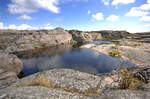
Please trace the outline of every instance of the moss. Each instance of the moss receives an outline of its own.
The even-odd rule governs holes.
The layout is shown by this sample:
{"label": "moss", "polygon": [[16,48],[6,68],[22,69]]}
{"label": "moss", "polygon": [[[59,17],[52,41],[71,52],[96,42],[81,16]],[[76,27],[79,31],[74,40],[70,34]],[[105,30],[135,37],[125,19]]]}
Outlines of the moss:
{"label": "moss", "polygon": [[120,88],[122,89],[126,89],[135,90],[139,88],[140,86],[144,84],[144,83],[137,78],[133,76],[133,74],[126,68],[124,68],[120,70],[120,73],[122,77],[122,82],[120,84]]}

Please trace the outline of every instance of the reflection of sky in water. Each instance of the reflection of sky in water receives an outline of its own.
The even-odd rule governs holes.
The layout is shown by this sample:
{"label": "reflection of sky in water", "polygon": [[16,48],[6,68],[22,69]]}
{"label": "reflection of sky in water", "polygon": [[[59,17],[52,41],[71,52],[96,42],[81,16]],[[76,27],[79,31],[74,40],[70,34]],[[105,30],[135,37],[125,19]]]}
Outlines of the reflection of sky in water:
{"label": "reflection of sky in water", "polygon": [[[80,71],[89,73],[94,74],[100,73],[109,72],[113,69],[119,66],[120,62],[122,61],[122,59],[114,58],[108,56],[104,54],[101,54],[95,51],[93,51],[89,49],[78,49],[73,48],[72,50],[67,50],[63,52],[65,53],[58,55],[60,54],[58,54],[51,56],[46,56],[34,58],[22,59],[24,66],[23,72],[25,73],[25,76],[28,75],[41,71],[48,70],[48,69],[61,68],[66,68],[78,70]],[[123,62],[126,63],[123,65],[130,66],[134,66],[134,64],[128,61]]]}
{"label": "reflection of sky in water", "polygon": [[103,41],[94,41],[90,42],[90,44],[94,44],[98,45],[103,44],[113,44],[113,42],[107,41],[105,40],[101,40]]}

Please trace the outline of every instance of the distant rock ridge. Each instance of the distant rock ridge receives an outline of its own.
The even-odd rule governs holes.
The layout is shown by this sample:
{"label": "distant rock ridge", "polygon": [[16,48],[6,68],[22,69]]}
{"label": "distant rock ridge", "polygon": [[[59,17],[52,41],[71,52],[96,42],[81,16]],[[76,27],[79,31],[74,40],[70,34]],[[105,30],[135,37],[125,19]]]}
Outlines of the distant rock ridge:
{"label": "distant rock ridge", "polygon": [[64,29],[59,27],[51,30],[0,30],[0,49],[9,52],[13,53],[14,52],[25,51],[34,49],[39,48],[45,48],[45,47],[61,45],[66,44],[81,44],[95,40],[109,40],[126,38],[128,37],[130,33],[126,31],[115,31],[109,30],[93,31],[89,31],[71,30],[64,30]]}
{"label": "distant rock ridge", "polygon": [[29,30],[31,31],[27,30],[22,31],[16,30],[12,30],[0,31],[0,43],[1,49],[5,49],[4,50],[11,53],[12,52],[25,51],[34,49],[38,48],[42,48],[50,46],[54,46],[66,44],[70,44],[72,41],[72,35],[68,33],[68,32],[61,28],[55,28],[57,29],[49,30]]}

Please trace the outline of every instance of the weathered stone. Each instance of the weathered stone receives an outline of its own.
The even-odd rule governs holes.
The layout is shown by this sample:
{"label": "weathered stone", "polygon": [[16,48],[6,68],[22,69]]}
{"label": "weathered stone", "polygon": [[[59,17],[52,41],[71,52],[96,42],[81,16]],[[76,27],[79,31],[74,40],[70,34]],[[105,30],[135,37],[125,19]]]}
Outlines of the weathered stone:
{"label": "weathered stone", "polygon": [[9,72],[15,72],[17,76],[22,70],[23,66],[22,61],[18,58],[16,58],[18,57],[12,54],[4,53],[0,53],[0,68],[2,68]]}
{"label": "weathered stone", "polygon": [[136,61],[138,62],[136,63],[143,64],[150,64],[150,54],[149,49],[147,49],[135,48],[128,46],[120,46],[121,52],[122,50],[122,55],[125,55],[123,56],[128,57],[135,60]]}
{"label": "weathered stone", "polygon": [[[17,77],[17,75],[13,72],[8,72],[4,71],[6,72],[0,73],[0,89],[10,86],[12,83],[16,81]],[[2,70],[1,68],[0,70]]]}
{"label": "weathered stone", "polygon": [[79,43],[83,43],[87,42],[92,41],[92,35],[91,35],[87,33],[81,32],[83,31],[74,30],[70,30],[69,32],[72,36],[74,41],[76,41],[79,45]]}
{"label": "weathered stone", "polygon": [[16,87],[11,88],[7,88],[2,90],[0,90],[0,98],[5,99],[90,99],[90,98],[77,93],[66,92],[62,90],[60,90],[49,88],[44,87],[40,86],[31,86],[29,87],[22,87],[14,88]]}
{"label": "weathered stone", "polygon": [[[104,99],[132,99],[143,99],[149,99],[150,88],[145,86],[147,85],[148,87],[149,83],[139,87],[140,90],[118,90],[120,89],[120,85],[123,80],[125,80],[120,70],[115,70],[110,73],[105,74],[95,75],[85,73],[69,69],[55,69],[38,73],[37,73],[19,80],[8,87],[0,90],[0,97],[4,98],[23,99],[43,99],[47,98],[56,99],[56,98],[65,99]],[[147,72],[145,77],[149,77],[149,69],[150,67],[141,67],[143,68],[135,67],[131,67],[133,68],[128,68],[130,73],[136,77],[138,77],[138,73],[145,72]],[[6,78],[7,77],[1,76],[0,75],[0,79]],[[1,74],[5,71],[1,70]],[[5,75],[9,77],[9,74],[6,75],[6,72]],[[127,73],[127,77],[130,76]]]}
{"label": "weathered stone", "polygon": [[85,95],[90,96],[94,96],[101,93],[103,90],[110,89],[117,89],[120,87],[119,85],[121,78],[121,76],[116,72],[115,74],[115,72],[109,75],[100,75],[98,76],[85,73],[73,70],[67,69],[54,69],[52,70],[51,70],[35,74],[17,81],[13,86],[42,86],[50,88],[62,89],[66,91],[72,92],[76,92]]}
{"label": "weathered stone", "polygon": [[[6,52],[14,53],[12,52],[25,51],[30,50],[38,48],[42,48],[50,46],[54,46],[58,45],[67,44],[71,43],[72,39],[71,33],[70,35],[67,31],[64,31],[66,30],[59,28],[55,28],[57,29],[49,30],[39,30],[23,31],[13,31],[15,30],[6,31],[8,30],[4,31],[0,31],[1,32],[3,33],[0,33],[1,37],[0,38],[0,46],[4,47],[1,49],[8,51]],[[15,32],[16,33],[11,33],[11,32]],[[9,39],[10,38],[12,39]]]}
{"label": "weathered stone", "polygon": [[92,98],[95,99],[149,99],[150,96],[150,92],[148,91],[141,91],[127,90],[114,90],[110,91],[106,91],[101,95],[94,97]]}

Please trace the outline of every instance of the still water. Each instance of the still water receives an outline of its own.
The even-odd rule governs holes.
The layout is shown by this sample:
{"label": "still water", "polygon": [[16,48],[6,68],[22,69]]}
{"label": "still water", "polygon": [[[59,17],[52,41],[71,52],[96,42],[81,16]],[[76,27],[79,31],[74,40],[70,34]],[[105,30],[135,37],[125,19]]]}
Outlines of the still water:
{"label": "still water", "polygon": [[114,58],[104,54],[99,53],[95,51],[89,49],[85,49],[75,48],[70,45],[61,45],[63,46],[51,47],[52,48],[39,49],[26,52],[18,53],[17,54],[19,58],[23,61],[23,68],[24,76],[27,76],[37,72],[53,69],[58,68],[63,68],[79,70],[79,71],[94,74],[104,73],[112,71],[112,70],[121,66],[135,66],[135,64],[129,61],[121,59],[122,58]]}

